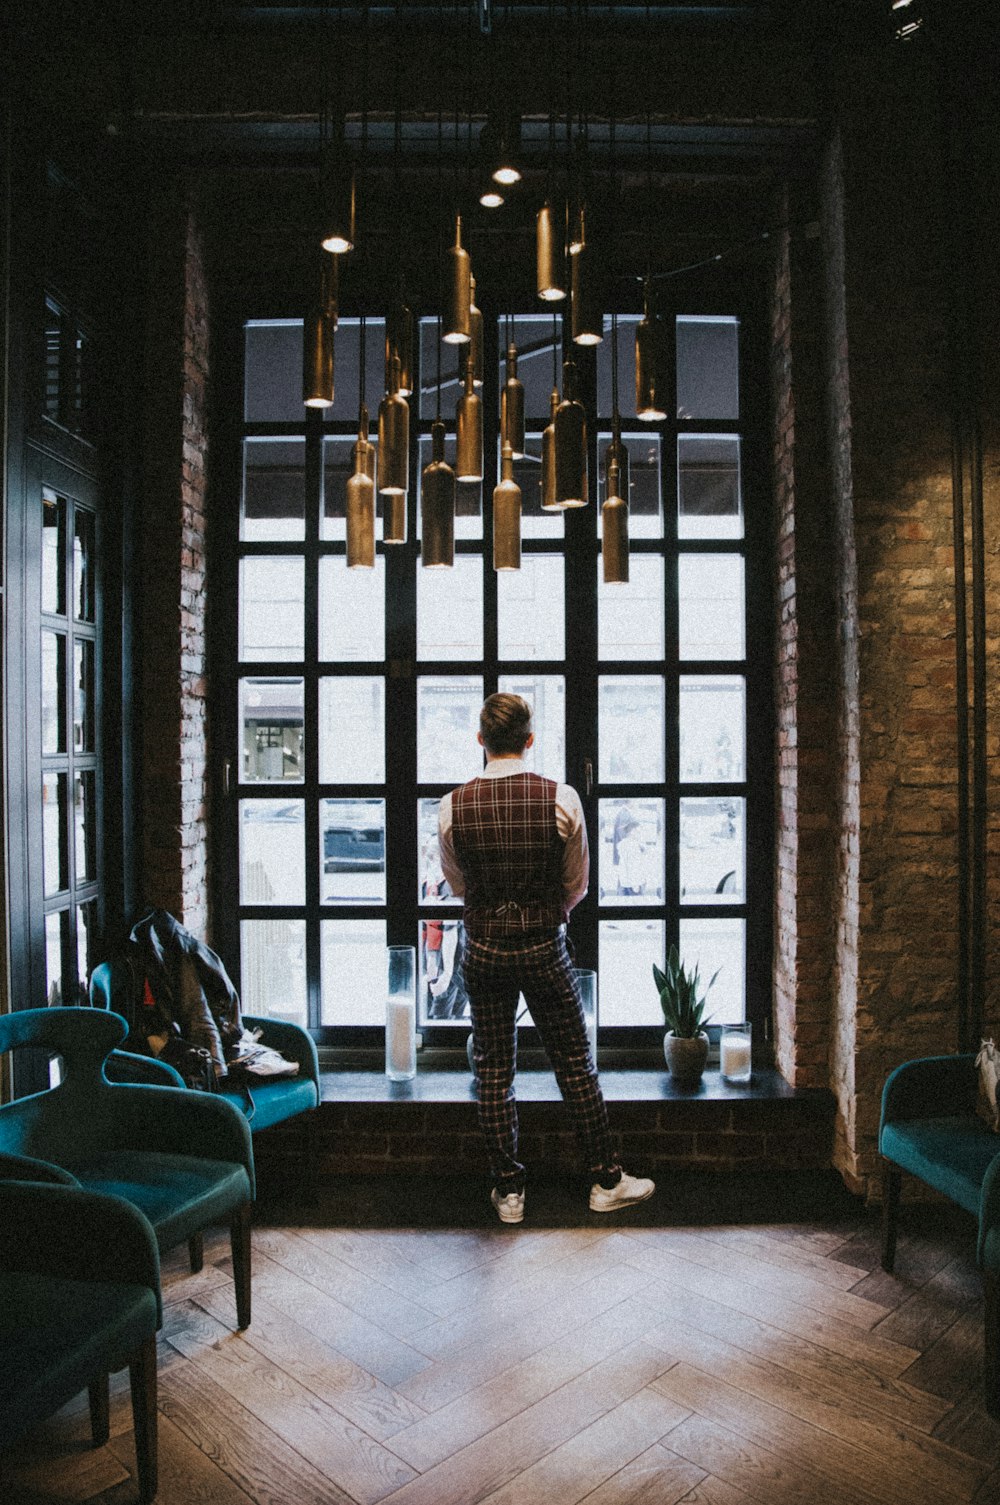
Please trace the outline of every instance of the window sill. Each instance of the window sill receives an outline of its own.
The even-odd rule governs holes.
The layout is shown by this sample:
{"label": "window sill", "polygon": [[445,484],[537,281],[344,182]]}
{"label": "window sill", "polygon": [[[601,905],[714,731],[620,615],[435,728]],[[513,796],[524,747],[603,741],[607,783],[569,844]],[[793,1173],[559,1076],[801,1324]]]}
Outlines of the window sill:
{"label": "window sill", "polygon": [[[774,1068],[756,1069],[749,1084],[735,1085],[724,1081],[717,1069],[708,1069],[696,1089],[678,1088],[665,1069],[601,1069],[600,1078],[603,1093],[608,1103],[677,1102],[693,1106],[701,1103],[778,1102],[816,1100],[816,1091],[792,1088]],[[340,1069],[321,1072],[322,1101],[345,1104],[350,1103],[422,1104],[476,1102],[474,1083],[468,1071],[421,1069],[411,1082],[390,1082],[382,1071],[359,1069]],[[560,1092],[551,1070],[519,1069],[516,1079],[517,1098],[522,1103],[561,1102]]]}

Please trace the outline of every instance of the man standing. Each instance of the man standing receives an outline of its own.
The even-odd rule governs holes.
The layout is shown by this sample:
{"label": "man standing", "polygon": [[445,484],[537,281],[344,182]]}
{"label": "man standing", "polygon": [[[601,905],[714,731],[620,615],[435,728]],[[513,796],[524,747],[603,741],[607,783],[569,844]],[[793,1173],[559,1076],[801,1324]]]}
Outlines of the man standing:
{"label": "man standing", "polygon": [[456,896],[464,896],[465,986],[470,1000],[480,1122],[495,1183],[491,1199],[502,1222],[519,1224],[523,1220],[525,1169],[517,1157],[518,1124],[513,1084],[516,1061],[516,1018],[519,994],[523,994],[567,1104],[591,1175],[590,1210],[605,1213],[647,1199],[654,1191],[654,1182],[624,1174],[612,1150],[607,1114],[588,1042],[579,993],[565,938],[567,914],[588,891],[589,861],[582,805],[574,789],[527,771],[522,755],[533,743],[530,706],[519,696],[501,693],[489,696],[481,710],[478,739],[488,758],[484,773],[442,799],[439,812],[439,837],[442,871]]}

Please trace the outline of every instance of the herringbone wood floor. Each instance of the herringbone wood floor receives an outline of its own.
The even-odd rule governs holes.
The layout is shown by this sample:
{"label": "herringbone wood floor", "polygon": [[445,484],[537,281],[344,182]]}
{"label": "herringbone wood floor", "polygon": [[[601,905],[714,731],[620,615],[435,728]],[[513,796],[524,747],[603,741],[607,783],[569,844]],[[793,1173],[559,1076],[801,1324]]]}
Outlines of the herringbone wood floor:
{"label": "herringbone wood floor", "polygon": [[[410,1186],[393,1214],[393,1187],[334,1186],[307,1215],[290,1203],[265,1209],[255,1229],[254,1318],[246,1334],[237,1334],[225,1237],[207,1240],[205,1269],[191,1276],[180,1253],[165,1260],[166,1313],[159,1360],[161,1505],[310,1505],[388,1501],[393,1505],[638,1505],[946,1505],[955,1501],[1000,1502],[1000,1430],[981,1406],[981,1303],[970,1221],[945,1209],[905,1208],[896,1276],[879,1270],[877,1216],[836,1197],[805,1220],[712,1220],[713,1179],[678,1201],[662,1186],[655,1202],[605,1221],[573,1211],[565,1189],[531,1189],[528,1218],[520,1230],[495,1226],[478,1187]],[[0,1497],[8,1505],[69,1500],[115,1505],[135,1499],[130,1409],[125,1375],[113,1380],[111,1442],[91,1451],[84,1396],[21,1442],[1,1466]]]}

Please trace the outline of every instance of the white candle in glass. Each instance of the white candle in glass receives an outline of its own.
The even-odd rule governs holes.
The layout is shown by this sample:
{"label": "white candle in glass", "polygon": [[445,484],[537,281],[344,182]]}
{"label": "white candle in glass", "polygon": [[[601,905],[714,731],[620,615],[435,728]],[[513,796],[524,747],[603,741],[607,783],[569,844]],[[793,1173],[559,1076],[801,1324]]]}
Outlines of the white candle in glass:
{"label": "white candle in glass", "polygon": [[415,1000],[408,994],[389,995],[387,1000],[386,1019],[386,1071],[390,1078],[396,1080],[408,1080],[416,1075],[415,1024]]}
{"label": "white candle in glass", "polygon": [[720,1067],[722,1075],[731,1080],[749,1080],[751,1073],[751,1041],[748,1034],[723,1031],[720,1041]]}

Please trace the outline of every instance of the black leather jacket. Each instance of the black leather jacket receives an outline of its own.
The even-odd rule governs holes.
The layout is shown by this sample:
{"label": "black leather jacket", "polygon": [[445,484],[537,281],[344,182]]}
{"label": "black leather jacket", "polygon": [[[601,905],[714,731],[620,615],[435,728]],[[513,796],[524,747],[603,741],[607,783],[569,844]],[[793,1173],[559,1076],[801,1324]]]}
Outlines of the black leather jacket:
{"label": "black leather jacket", "polygon": [[[142,1035],[178,1032],[187,1042],[207,1049],[220,1075],[226,1072],[226,1047],[239,1039],[243,1029],[239,998],[220,958],[209,947],[185,930],[169,912],[158,909],[145,916],[131,929],[132,959],[141,989],[136,1018]],[[143,977],[147,981],[154,1000],[156,1019],[147,1017],[152,1011],[141,1002]]]}

